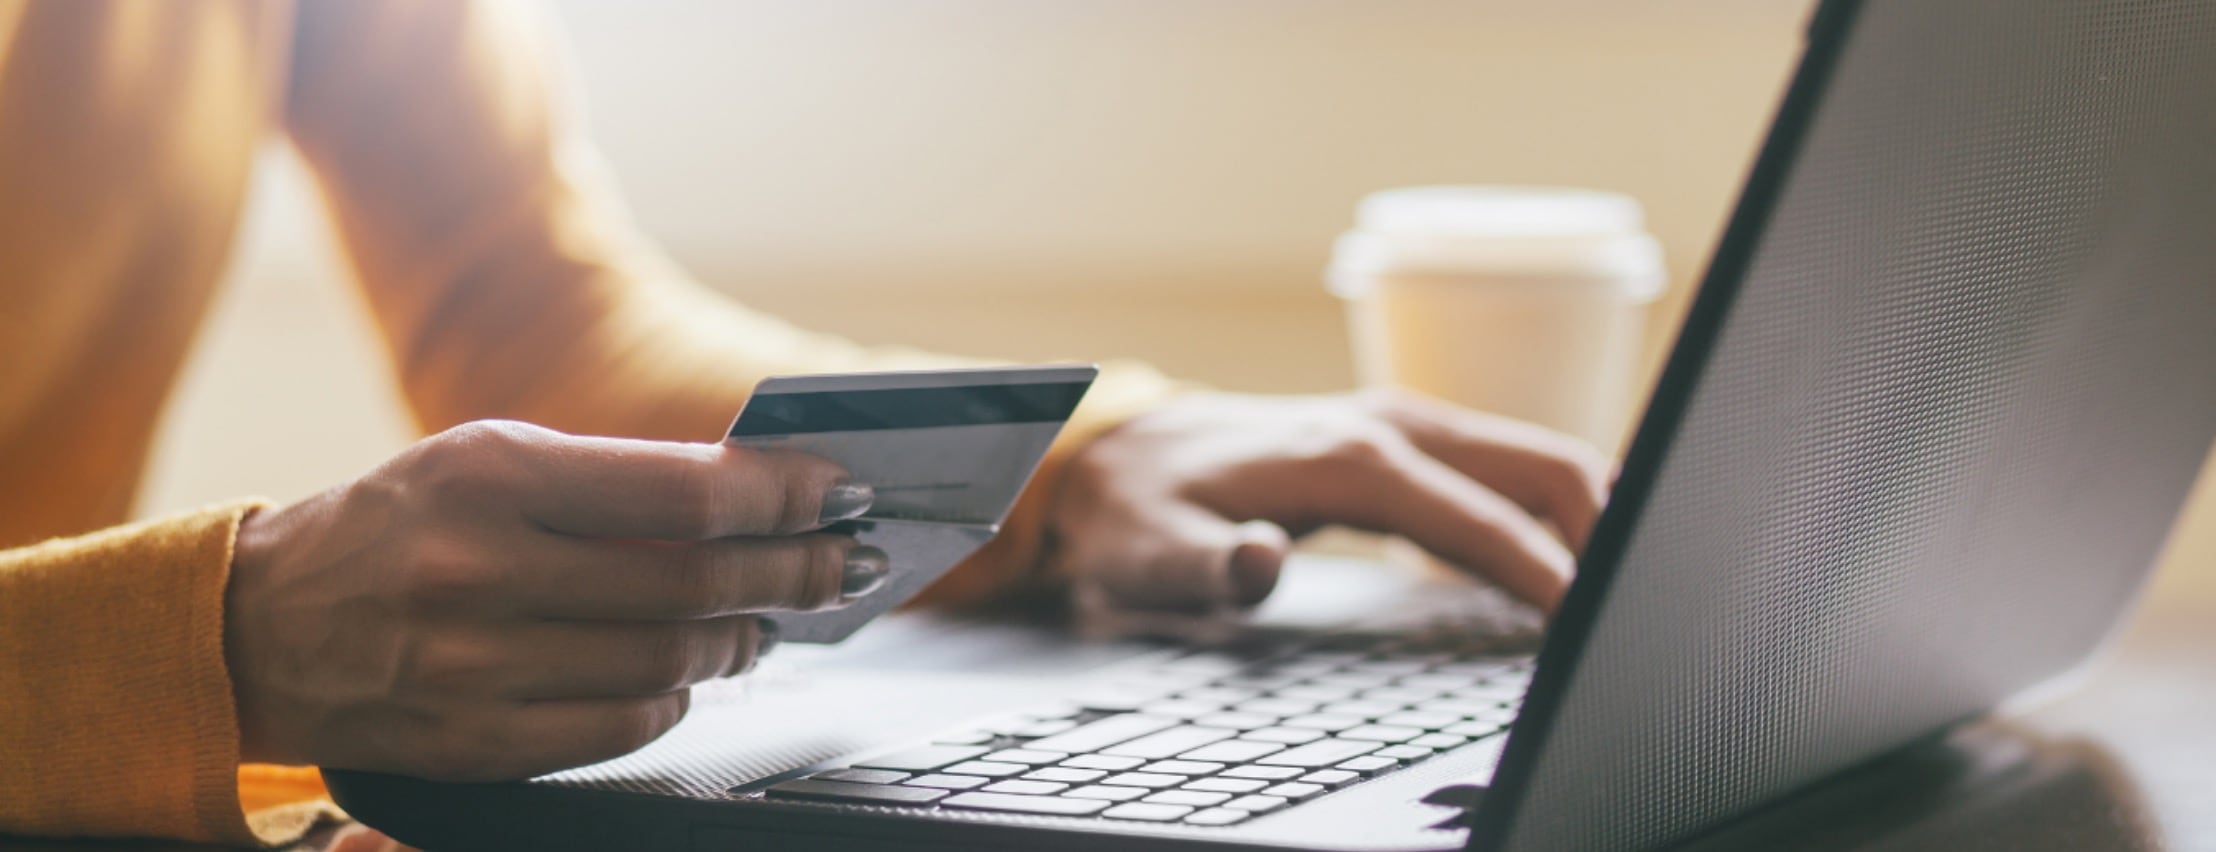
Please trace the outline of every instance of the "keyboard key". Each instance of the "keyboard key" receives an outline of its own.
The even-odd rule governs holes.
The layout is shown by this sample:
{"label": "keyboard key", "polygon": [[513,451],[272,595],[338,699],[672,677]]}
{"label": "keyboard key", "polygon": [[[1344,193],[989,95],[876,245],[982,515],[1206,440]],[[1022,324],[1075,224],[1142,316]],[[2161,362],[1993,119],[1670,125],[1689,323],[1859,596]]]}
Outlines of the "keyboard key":
{"label": "keyboard key", "polygon": [[1379,724],[1409,727],[1435,731],[1461,722],[1463,718],[1459,714],[1433,711],[1414,711],[1390,714],[1377,719]]}
{"label": "keyboard key", "polygon": [[1165,804],[1130,803],[1116,806],[1100,813],[1106,818],[1158,822],[1176,820],[1194,811],[1194,807]]}
{"label": "keyboard key", "polygon": [[1343,671],[1319,675],[1311,680],[1317,685],[1349,687],[1358,690],[1375,688],[1384,686],[1393,680],[1393,675],[1354,671]]}
{"label": "keyboard key", "polygon": [[1337,736],[1344,739],[1361,740],[1388,743],[1406,742],[1425,733],[1422,729],[1416,728],[1380,725],[1364,725],[1339,732]]}
{"label": "keyboard key", "polygon": [[1226,712],[1199,717],[1194,720],[1194,724],[1205,727],[1223,728],[1242,731],[1271,726],[1277,723],[1279,716],[1242,712]]}
{"label": "keyboard key", "polygon": [[1065,753],[1028,749],[1007,749],[986,754],[981,760],[993,762],[1014,763],[1034,766],[1051,764],[1067,759],[1070,755]]}
{"label": "keyboard key", "polygon": [[1212,808],[1196,812],[1185,817],[1183,821],[1191,825],[1214,826],[1231,825],[1249,818],[1252,814],[1246,811],[1223,808]]}
{"label": "keyboard key", "polygon": [[1280,697],[1257,699],[1233,705],[1231,709],[1236,712],[1280,717],[1312,713],[1320,705],[1315,701],[1295,699],[1284,697]]}
{"label": "keyboard key", "polygon": [[1179,789],[1238,794],[1255,792],[1269,785],[1270,781],[1244,778],[1232,778],[1220,776],[1195,780],[1184,785]]}
{"label": "keyboard key", "polygon": [[1117,786],[1104,786],[1097,785],[1076,788],[1065,792],[1060,795],[1067,798],[1091,799],[1114,802],[1125,801],[1147,795],[1150,791],[1145,788]]}
{"label": "keyboard key", "polygon": [[985,745],[990,743],[998,736],[991,732],[979,730],[969,730],[947,733],[934,738],[933,743],[941,745]]}
{"label": "keyboard key", "polygon": [[1392,758],[1374,755],[1350,758],[1335,765],[1342,770],[1372,774],[1389,770],[1399,765],[1400,761]]}
{"label": "keyboard key", "polygon": [[1227,705],[1258,698],[1260,694],[1257,690],[1217,686],[1186,690],[1173,697],[1177,699]]}
{"label": "keyboard key", "polygon": [[1396,745],[1382,748],[1366,757],[1384,758],[1404,762],[1411,762],[1428,758],[1434,755],[1436,750],[1429,747],[1410,745]]}
{"label": "keyboard key", "polygon": [[854,767],[915,772],[931,771],[987,753],[990,749],[974,746],[928,746],[854,762]]}
{"label": "keyboard key", "polygon": [[1008,735],[1026,739],[1046,737],[1064,733],[1075,728],[1079,724],[1074,720],[1064,719],[1038,721],[1010,728],[1005,731]]}
{"label": "keyboard key", "polygon": [[1210,775],[1225,769],[1224,763],[1187,760],[1163,760],[1141,767],[1140,772],[1195,776]]}
{"label": "keyboard key", "polygon": [[1434,733],[1408,740],[1408,745],[1436,749],[1442,749],[1455,748],[1468,742],[1467,738],[1459,735],[1440,733]]}
{"label": "keyboard key", "polygon": [[1238,766],[1225,770],[1219,777],[1225,778],[1254,779],[1269,781],[1279,781],[1291,779],[1302,774],[1305,770],[1299,767],[1257,766]]}
{"label": "keyboard key", "polygon": [[990,779],[976,776],[949,775],[943,774],[928,774],[907,780],[902,784],[910,786],[940,788],[951,790],[967,790],[990,783]]}
{"label": "keyboard key", "polygon": [[1450,663],[1438,666],[1430,673],[1436,675],[1449,675],[1466,676],[1474,679],[1491,678],[1512,671],[1515,664],[1502,660],[1479,660]]}
{"label": "keyboard key", "polygon": [[1416,705],[1416,710],[1422,712],[1450,713],[1467,718],[1484,716],[1502,708],[1497,702],[1478,701],[1467,699],[1441,699],[1421,702]]}
{"label": "keyboard key", "polygon": [[1475,685],[1477,679],[1469,675],[1428,673],[1402,677],[1395,683],[1401,686],[1442,691],[1456,689]]}
{"label": "keyboard key", "polygon": [[1241,735],[1242,740],[1266,742],[1291,745],[1298,745],[1322,739],[1326,736],[1323,731],[1309,728],[1272,727],[1247,732]]}
{"label": "keyboard key", "polygon": [[1106,772],[1098,770],[1061,767],[1049,767],[1034,770],[1022,776],[1023,779],[1068,783],[1089,783],[1105,776]]}
{"label": "keyboard key", "polygon": [[1507,727],[1504,723],[1488,721],[1473,721],[1450,726],[1442,731],[1443,733],[1474,738],[1479,738],[1495,734]]}
{"label": "keyboard key", "polygon": [[983,792],[1029,795],[1047,795],[1057,793],[1069,788],[1070,784],[1030,780],[1009,780],[994,783],[983,788]]}
{"label": "keyboard key", "polygon": [[1520,700],[1528,688],[1528,683],[1516,682],[1490,681],[1450,691],[1449,695],[1462,698],[1481,699],[1490,699],[1504,701]]}
{"label": "keyboard key", "polygon": [[1326,792],[1326,788],[1321,785],[1297,782],[1287,782],[1265,789],[1261,794],[1298,801]]}
{"label": "keyboard key", "polygon": [[1258,671],[1245,673],[1221,679],[1217,683],[1219,687],[1265,692],[1292,685],[1304,679],[1308,675],[1278,671]]}
{"label": "keyboard key", "polygon": [[953,795],[939,803],[941,807],[1071,816],[1091,814],[1108,806],[1108,801],[978,792]]}
{"label": "keyboard key", "polygon": [[[1317,703],[1350,700],[1358,690],[1353,687],[1318,684],[1302,684],[1279,689],[1275,694],[1278,700],[1309,702],[1309,709],[1296,711],[1294,713],[1311,712]],[[1271,712],[1242,705],[1240,709],[1253,709],[1257,712]]]}
{"label": "keyboard key", "polygon": [[970,775],[988,777],[1003,777],[1021,774],[1030,768],[1022,764],[981,761],[968,761],[944,768],[944,772],[951,774]]}
{"label": "keyboard key", "polygon": [[1266,795],[1248,795],[1224,803],[1223,807],[1257,813],[1262,813],[1282,808],[1291,802],[1288,798]]}
{"label": "keyboard key", "polygon": [[1062,762],[1060,766],[1078,769],[1099,770],[1114,772],[1128,771],[1144,764],[1145,760],[1139,758],[1102,755],[1078,755]]}
{"label": "keyboard key", "polygon": [[1171,787],[1187,782],[1187,778],[1183,776],[1149,773],[1125,773],[1109,777],[1101,782],[1105,785],[1157,788]]}
{"label": "keyboard key", "polygon": [[1323,714],[1352,716],[1367,719],[1374,719],[1402,711],[1407,705],[1395,702],[1365,701],[1340,702],[1324,705],[1319,712]]}
{"label": "keyboard key", "polygon": [[1129,714],[1106,717],[1057,735],[1037,740],[1027,744],[1030,749],[1077,754],[1092,752],[1178,725],[1179,721],[1175,718]]}
{"label": "keyboard key", "polygon": [[1144,704],[1139,708],[1139,712],[1146,715],[1174,717],[1181,719],[1189,719],[1220,712],[1226,708],[1222,703],[1185,700],[1165,700]]}
{"label": "keyboard key", "polygon": [[1328,787],[1338,787],[1361,779],[1361,774],[1353,771],[1338,769],[1317,770],[1302,776],[1299,780],[1303,783],[1319,784]]}
{"label": "keyboard key", "polygon": [[1373,660],[1356,663],[1349,667],[1351,670],[1398,677],[1419,674],[1428,670],[1432,664],[1426,661],[1407,659]]}
{"label": "keyboard key", "polygon": [[808,779],[798,779],[779,783],[768,788],[766,794],[770,797],[822,801],[851,802],[900,806],[918,806],[928,804],[948,795],[946,790],[907,786],[894,786]]}
{"label": "keyboard key", "polygon": [[818,773],[810,777],[817,780],[838,781],[873,784],[890,784],[901,781],[910,777],[910,773],[889,770],[844,768]]}
{"label": "keyboard key", "polygon": [[1323,768],[1357,756],[1364,755],[1380,747],[1379,743],[1351,740],[1329,739],[1311,743],[1263,757],[1256,762],[1267,765],[1290,766],[1314,768]]}
{"label": "keyboard key", "polygon": [[1222,763],[1244,763],[1283,749],[1283,744],[1243,740],[1225,740],[1183,753],[1179,758],[1186,760]]}
{"label": "keyboard key", "polygon": [[1504,706],[1465,715],[1472,721],[1483,721],[1498,722],[1503,724],[1512,723],[1517,717],[1520,709],[1515,705],[1504,705]]}
{"label": "keyboard key", "polygon": [[1110,755],[1154,759],[1168,758],[1205,745],[1233,737],[1240,732],[1227,729],[1186,726],[1165,730],[1103,749],[1102,753]]}
{"label": "keyboard key", "polygon": [[1363,691],[1358,696],[1358,700],[1387,703],[1406,704],[1439,699],[1444,695],[1441,691],[1407,687],[1382,687]]}
{"label": "keyboard key", "polygon": [[1220,804],[1233,798],[1232,794],[1189,790],[1170,790],[1151,794],[1141,801],[1148,803],[1182,805],[1198,807],[1207,807]]}
{"label": "keyboard key", "polygon": [[1361,717],[1329,714],[1315,714],[1294,717],[1284,720],[1282,724],[1286,727],[1305,728],[1329,732],[1341,731],[1364,725],[1366,720]]}

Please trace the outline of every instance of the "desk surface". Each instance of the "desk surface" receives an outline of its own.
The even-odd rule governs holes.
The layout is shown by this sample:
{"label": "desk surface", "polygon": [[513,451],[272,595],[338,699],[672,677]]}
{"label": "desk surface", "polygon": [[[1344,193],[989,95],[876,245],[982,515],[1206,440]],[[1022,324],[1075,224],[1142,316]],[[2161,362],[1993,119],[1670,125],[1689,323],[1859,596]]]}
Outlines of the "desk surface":
{"label": "desk surface", "polygon": [[[1762,849],[1997,850],[2115,850],[2216,849],[2216,681],[2216,535],[2197,531],[2176,545],[2144,608],[2080,686],[2047,704],[2004,714],[1836,779],[1688,846],[1695,852]],[[0,837],[0,850],[176,850],[204,848],[171,843],[63,842]]]}

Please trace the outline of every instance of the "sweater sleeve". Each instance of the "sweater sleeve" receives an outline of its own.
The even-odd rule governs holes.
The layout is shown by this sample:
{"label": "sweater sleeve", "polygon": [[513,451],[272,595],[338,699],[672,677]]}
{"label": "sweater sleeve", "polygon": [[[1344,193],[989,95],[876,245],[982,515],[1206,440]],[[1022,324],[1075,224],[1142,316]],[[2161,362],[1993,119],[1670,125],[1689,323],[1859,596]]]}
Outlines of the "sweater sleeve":
{"label": "sweater sleeve", "polygon": [[0,718],[0,834],[154,836],[233,843],[288,841],[327,811],[316,802],[259,810],[251,822],[237,795],[238,735],[223,648],[224,593],[237,525],[258,503],[246,501],[0,552]]}
{"label": "sweater sleeve", "polygon": [[[500,0],[301,4],[287,105],[289,131],[325,190],[343,244],[377,319],[418,423],[428,431],[479,418],[518,418],[570,432],[676,440],[713,440],[760,378],[781,374],[934,368],[976,362],[906,349],[867,346],[799,328],[741,306],[690,281],[630,224],[564,98],[558,55],[532,7]],[[1110,364],[998,540],[930,593],[939,602],[975,598],[1029,569],[1043,541],[1038,497],[1051,491],[1071,448],[1180,389],[1143,364]]]}

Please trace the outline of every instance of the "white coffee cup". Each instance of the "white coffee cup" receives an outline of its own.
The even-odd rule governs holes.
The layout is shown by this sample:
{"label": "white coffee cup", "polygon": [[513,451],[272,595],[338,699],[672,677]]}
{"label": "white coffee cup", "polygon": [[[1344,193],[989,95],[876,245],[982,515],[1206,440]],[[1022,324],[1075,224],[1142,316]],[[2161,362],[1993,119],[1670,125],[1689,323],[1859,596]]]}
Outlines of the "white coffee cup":
{"label": "white coffee cup", "polygon": [[1549,426],[1613,451],[1620,443],[1636,397],[1647,312],[1664,287],[1665,275],[1658,241],[1645,232],[1641,205],[1624,195],[1586,190],[1532,187],[1438,186],[1383,191],[1369,196],[1360,203],[1357,227],[1338,239],[1326,281],[1348,305],[1357,375],[1364,386],[1402,386],[1460,404]]}

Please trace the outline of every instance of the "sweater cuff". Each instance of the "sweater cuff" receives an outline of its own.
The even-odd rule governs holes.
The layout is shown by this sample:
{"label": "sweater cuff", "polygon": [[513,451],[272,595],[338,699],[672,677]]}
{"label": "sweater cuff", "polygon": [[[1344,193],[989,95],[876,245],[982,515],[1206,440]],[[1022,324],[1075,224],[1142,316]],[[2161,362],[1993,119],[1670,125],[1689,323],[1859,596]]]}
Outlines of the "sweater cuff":
{"label": "sweater cuff", "polygon": [[282,841],[290,825],[271,826],[279,836],[260,837],[249,826],[238,796],[239,736],[224,651],[225,590],[238,526],[262,501],[247,500],[0,553],[0,832],[46,835],[153,836],[241,844]]}

